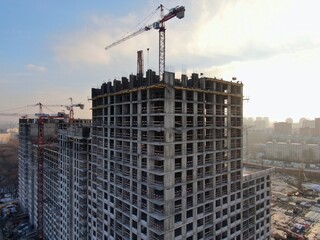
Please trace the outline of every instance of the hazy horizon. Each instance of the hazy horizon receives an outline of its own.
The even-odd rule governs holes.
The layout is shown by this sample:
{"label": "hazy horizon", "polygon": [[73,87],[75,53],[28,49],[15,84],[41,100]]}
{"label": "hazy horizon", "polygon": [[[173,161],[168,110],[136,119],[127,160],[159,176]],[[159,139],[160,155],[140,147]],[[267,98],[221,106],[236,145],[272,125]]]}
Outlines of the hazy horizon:
{"label": "hazy horizon", "polygon": [[[100,87],[102,83],[136,72],[136,51],[144,49],[145,66],[158,72],[158,31],[151,30],[127,41],[107,51],[103,49],[111,43],[159,18],[159,13],[143,22],[161,3],[169,9],[178,5],[184,5],[186,9],[185,18],[180,20],[175,18],[166,23],[166,62],[168,70],[177,72],[177,79],[182,71],[190,76],[192,72],[201,73],[208,77],[222,78],[228,81],[235,77],[244,84],[244,96],[251,99],[244,103],[244,116],[268,116],[275,121],[283,121],[290,116],[296,121],[303,116],[310,119],[319,116],[316,106],[318,91],[315,82],[320,73],[320,34],[317,30],[320,19],[318,11],[320,4],[317,0],[300,1],[296,0],[221,1],[163,0],[102,2],[103,1],[80,1],[76,3],[61,1],[1,1],[0,6],[0,13],[2,17],[0,24],[0,64],[0,112],[5,112],[9,109],[18,109],[41,102],[45,104],[68,104],[71,96],[76,103],[85,103],[85,111],[76,110],[76,117],[86,118],[90,116],[91,102],[86,101],[90,96],[91,88]],[[145,54],[149,48],[149,57]],[[26,108],[23,113],[30,113]],[[35,107],[31,112],[37,112]]]}

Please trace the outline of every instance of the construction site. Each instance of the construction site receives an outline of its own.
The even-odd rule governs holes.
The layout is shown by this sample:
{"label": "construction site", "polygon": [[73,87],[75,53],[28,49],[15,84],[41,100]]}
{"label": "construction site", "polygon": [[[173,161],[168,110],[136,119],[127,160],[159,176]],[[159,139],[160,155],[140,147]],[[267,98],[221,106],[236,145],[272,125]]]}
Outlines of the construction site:
{"label": "construction site", "polygon": [[271,203],[272,235],[273,239],[320,239],[320,224],[320,175],[318,170],[301,167],[299,168],[295,168],[283,166],[272,166],[264,163],[262,165],[254,161],[246,161],[245,166],[252,167],[260,167],[265,169],[270,168],[274,168],[274,172],[271,176],[272,188]]}
{"label": "construction site", "polygon": [[[19,202],[18,211],[4,210],[8,207],[3,205],[2,214],[8,216],[14,215],[18,212],[23,218],[18,217],[19,220],[9,221],[5,226],[6,232],[8,236],[12,235],[15,239],[21,236],[34,236],[38,239],[44,239],[43,233],[46,232],[46,236],[51,235],[51,230],[57,223],[57,218],[61,220],[57,213],[57,205],[60,200],[59,198],[60,192],[57,192],[60,186],[59,182],[62,175],[59,170],[60,164],[58,158],[59,145],[58,144],[59,134],[67,134],[62,132],[85,125],[89,128],[91,121],[85,120],[74,119],[74,108],[84,109],[84,105],[80,103],[74,104],[70,97],[70,104],[62,105],[46,105],[38,103],[31,106],[38,108],[38,113],[34,114],[6,113],[1,113],[1,116],[19,116],[19,150],[18,154],[19,164],[18,172],[19,182]],[[49,110],[48,106],[52,107],[67,108],[68,114],[61,111],[56,114],[50,114],[44,113],[44,109]],[[20,219],[22,222],[24,231],[22,231],[19,226]],[[29,224],[25,224],[26,219],[25,214],[27,218]]]}
{"label": "construction site", "polygon": [[272,195],[271,199],[272,223],[273,228],[272,231],[272,236],[276,239],[299,239],[303,240],[312,239],[320,239],[320,193],[319,184],[310,184],[310,182],[319,182],[319,179],[309,179],[309,185],[307,182],[303,183],[299,180],[299,176],[294,176],[281,173],[275,173],[272,177]]}
{"label": "construction site", "polygon": [[[92,89],[92,120],[74,119],[73,107],[83,108],[82,104],[69,104],[69,115],[63,113],[48,115],[43,112],[43,104],[39,103],[39,114],[32,118],[23,116],[19,122],[19,198],[21,211],[29,216],[30,230],[17,224],[15,228],[22,228],[21,237],[34,233],[33,239],[60,239],[161,240],[168,239],[183,240],[222,239],[253,240],[277,239],[317,239],[318,215],[319,206],[315,200],[304,200],[309,198],[301,183],[290,189],[284,178],[278,175],[270,177],[274,170],[250,166],[243,167],[243,84],[235,78],[228,81],[195,73],[178,76],[172,72],[165,71],[165,22],[175,17],[183,19],[185,10],[183,6],[177,6],[164,15],[164,8],[160,4],[160,20],[146,26],[106,47],[108,49],[152,28],[159,31],[159,74],[149,68],[144,74],[143,51],[137,52],[137,74],[121,78]],[[299,219],[295,214],[299,211],[305,215]],[[302,195],[303,201],[298,200],[297,192]],[[275,227],[271,231],[271,221]]]}

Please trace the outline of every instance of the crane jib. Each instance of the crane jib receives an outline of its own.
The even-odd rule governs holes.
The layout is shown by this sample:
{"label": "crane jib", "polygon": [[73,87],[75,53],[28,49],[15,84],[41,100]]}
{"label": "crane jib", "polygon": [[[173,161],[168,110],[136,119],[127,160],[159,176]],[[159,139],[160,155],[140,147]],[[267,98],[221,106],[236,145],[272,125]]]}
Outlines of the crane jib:
{"label": "crane jib", "polygon": [[144,32],[148,31],[152,28],[158,30],[159,30],[159,71],[160,81],[162,81],[165,70],[165,31],[166,29],[164,23],[165,22],[175,17],[179,19],[184,18],[185,8],[184,6],[178,6],[169,10],[169,14],[163,15],[163,6],[161,5],[157,9],[161,9],[160,19],[151,24],[141,28],[140,29],[136,31],[105,47],[105,51],[113,47],[118,45],[123,42],[130,39],[135,36],[136,36]]}
{"label": "crane jib", "polygon": [[[177,6],[177,7],[170,9],[168,14],[167,14],[157,21],[153,23],[141,28],[135,32],[132,33],[119,40],[114,42],[106,47],[105,46],[105,50],[109,49],[125,41],[130,39],[135,36],[144,32],[147,31],[151,30],[151,28],[155,29],[159,29],[160,27],[160,23],[163,23],[167,21],[176,16],[176,17],[180,19],[184,17],[185,9],[185,7],[183,6]],[[159,9],[160,9],[160,7],[156,8]]]}

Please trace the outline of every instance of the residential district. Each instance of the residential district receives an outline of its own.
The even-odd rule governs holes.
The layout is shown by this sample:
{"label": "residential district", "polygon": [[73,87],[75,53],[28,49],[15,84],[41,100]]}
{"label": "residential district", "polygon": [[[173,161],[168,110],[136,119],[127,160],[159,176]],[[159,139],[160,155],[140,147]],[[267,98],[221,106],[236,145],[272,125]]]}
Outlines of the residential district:
{"label": "residential district", "polygon": [[[174,73],[165,72],[163,80],[150,69],[145,76],[139,74],[102,84],[100,88],[92,89],[92,120],[72,118],[74,112],[50,115],[42,112],[34,117],[23,117],[19,118],[18,182],[17,199],[13,190],[1,185],[1,223],[0,239],[189,239],[320,239],[319,171],[319,119],[312,120],[302,119],[298,125],[290,119],[271,125],[267,118],[243,119],[243,84],[237,80],[226,81],[221,79],[205,77],[194,74],[177,78]],[[44,105],[39,103],[39,111]]]}

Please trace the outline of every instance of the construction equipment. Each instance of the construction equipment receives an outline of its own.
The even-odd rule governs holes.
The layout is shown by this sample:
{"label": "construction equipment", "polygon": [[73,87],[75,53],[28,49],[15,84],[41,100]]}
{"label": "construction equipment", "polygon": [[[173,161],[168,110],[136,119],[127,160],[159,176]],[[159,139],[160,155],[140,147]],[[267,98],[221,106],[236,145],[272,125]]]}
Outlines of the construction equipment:
{"label": "construction equipment", "polygon": [[44,114],[43,111],[43,104],[39,102],[35,105],[39,106],[39,110],[38,117],[38,138],[37,142],[38,158],[37,171],[38,169],[37,176],[37,202],[38,206],[37,210],[38,216],[38,239],[41,239],[40,240],[44,238],[43,231],[43,226],[44,218],[43,220],[44,202],[44,194],[43,190],[44,186],[44,147],[45,143],[44,126],[45,119],[64,119],[64,115],[52,115]]}
{"label": "construction equipment", "polygon": [[37,208],[38,218],[38,238],[41,240],[43,239],[43,220],[44,222],[43,215],[44,196],[43,191],[43,184],[44,162],[44,124],[42,104],[38,102],[39,108],[38,129],[38,140],[37,144],[38,148],[38,165],[37,180],[38,184],[37,189],[37,204],[38,210]]}
{"label": "construction equipment", "polygon": [[[75,107],[79,107],[82,111],[84,108],[84,104],[80,103],[74,104],[73,102],[73,98],[71,97],[67,99],[71,100],[69,105],[56,104],[52,105],[43,105],[41,106],[50,107],[63,107],[67,109],[68,112],[69,110],[69,123],[73,123],[74,121],[74,112],[73,108]],[[38,106],[40,103],[36,104],[31,106]]]}
{"label": "construction equipment", "polygon": [[287,239],[303,240],[307,240],[307,238],[305,236],[298,234],[294,232],[289,229],[279,226],[277,226],[277,228],[285,232],[287,236],[286,240]]}
{"label": "construction equipment", "polygon": [[44,147],[45,143],[44,126],[45,119],[59,119],[63,120],[66,117],[62,114],[55,115],[43,114],[43,107],[51,106],[52,107],[66,107],[70,111],[69,118],[69,123],[72,123],[74,119],[74,114],[73,107],[80,107],[80,110],[84,108],[84,104],[73,104],[72,98],[68,98],[70,99],[70,105],[44,105],[40,102],[32,106],[39,106],[39,113],[34,115],[38,116],[38,138],[37,142],[38,158],[37,171],[38,169],[37,180],[38,187],[37,190],[37,202],[38,206],[37,210],[38,216],[38,239],[43,239],[43,226],[44,196],[43,188],[44,182]]}
{"label": "construction equipment", "polygon": [[33,114],[35,113],[26,113],[10,112],[12,113],[4,112],[0,112],[0,116],[11,117],[15,117],[15,116],[24,118],[28,118],[28,116],[35,116],[39,117],[39,115],[44,115],[49,116],[49,114],[44,114],[42,111],[42,107],[63,107],[67,109],[68,112],[69,110],[69,123],[72,123],[74,120],[74,107],[79,107],[82,111],[84,108],[84,104],[80,103],[78,103],[74,104],[73,101],[72,97],[68,98],[70,101],[69,105],[56,104],[50,105],[44,105],[41,103],[39,103],[31,105],[27,105],[26,107],[32,107],[41,106],[41,113]]}
{"label": "construction equipment", "polygon": [[137,75],[142,76],[144,71],[143,64],[144,66],[143,61],[143,51],[141,50],[137,52]]}
{"label": "construction equipment", "polygon": [[[73,107],[78,107],[83,110],[84,105],[79,103],[74,105],[72,98],[68,98],[70,99],[70,105],[44,105],[40,102],[36,104],[28,106],[39,106],[39,112],[35,114],[29,114],[38,117],[38,128],[37,149],[38,157],[37,172],[38,170],[37,177],[37,201],[38,207],[37,205],[38,223],[38,239],[44,239],[43,231],[43,227],[44,195],[43,188],[44,182],[44,151],[45,141],[44,126],[45,120],[50,119],[58,119],[65,120],[65,114],[59,114],[55,115],[45,114],[43,111],[43,107],[65,107],[69,112],[69,124],[73,122],[74,118],[74,114]],[[26,118],[29,115],[17,113],[0,113],[0,116],[16,116]]]}
{"label": "construction equipment", "polygon": [[160,81],[164,80],[163,79],[163,75],[165,71],[165,30],[166,30],[165,26],[165,22],[169,20],[174,17],[176,17],[180,19],[184,17],[185,7],[183,6],[178,6],[169,10],[169,14],[168,12],[165,16],[164,14],[164,6],[160,5],[156,10],[160,9],[160,18],[159,20],[139,29],[139,30],[109,45],[104,49],[107,50],[127,40],[144,32],[148,31],[152,28],[158,30],[159,30],[159,71]]}
{"label": "construction equipment", "polygon": [[74,112],[73,107],[79,107],[82,111],[84,108],[84,104],[79,103],[75,104],[73,104],[73,100],[71,96],[69,99],[70,101],[70,105],[63,106],[66,107],[69,112],[69,123],[72,123],[74,120]]}
{"label": "construction equipment", "polygon": [[[45,119],[59,119],[63,120],[66,117],[62,114],[55,115],[43,114],[43,107],[45,106],[40,102],[34,105],[39,107],[39,113],[37,114],[38,118],[38,139],[37,143],[38,153],[38,160],[37,171],[38,169],[37,180],[38,187],[37,190],[37,202],[38,206],[37,210],[38,214],[38,239],[43,239],[43,225],[44,197],[43,187],[44,183],[44,147],[45,143],[44,126]],[[73,104],[72,98],[68,98],[70,99],[70,105],[44,105],[46,106],[59,106],[66,107],[70,112],[69,119],[69,123],[73,123],[74,116],[73,107],[80,107],[80,110],[84,108],[84,104]]]}

